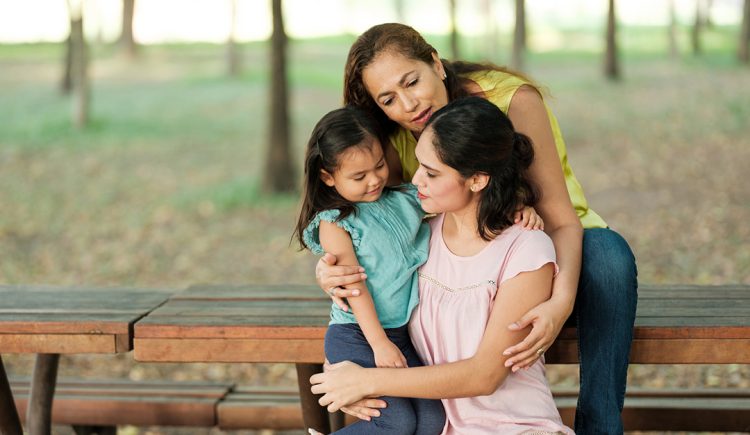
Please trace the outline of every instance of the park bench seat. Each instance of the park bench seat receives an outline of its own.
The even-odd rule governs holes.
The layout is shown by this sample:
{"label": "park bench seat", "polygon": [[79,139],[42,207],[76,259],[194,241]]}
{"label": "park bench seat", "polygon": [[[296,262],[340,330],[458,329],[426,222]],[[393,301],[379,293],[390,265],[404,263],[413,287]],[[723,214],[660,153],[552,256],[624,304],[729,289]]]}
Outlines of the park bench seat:
{"label": "park bench seat", "polygon": [[[216,405],[233,386],[229,383],[137,381],[119,380],[83,380],[61,379],[57,383],[52,410],[52,423],[79,426],[112,426],[123,425],[146,426],[184,426],[211,427],[216,425]],[[27,404],[29,383],[28,379],[12,379],[11,384],[20,418],[24,421]]]}
{"label": "park bench seat", "polygon": [[[218,427],[223,430],[254,429],[292,430],[304,428],[298,390],[293,387],[235,386],[224,383],[194,382],[117,381],[60,380],[53,404],[52,423],[82,427],[112,427],[117,425]],[[626,431],[748,431],[750,427],[750,391],[735,389],[656,389],[629,388],[622,417]],[[554,388],[553,393],[564,423],[572,427],[578,391],[574,388]],[[27,379],[13,379],[11,383],[19,410],[23,415],[26,406],[28,383]]]}

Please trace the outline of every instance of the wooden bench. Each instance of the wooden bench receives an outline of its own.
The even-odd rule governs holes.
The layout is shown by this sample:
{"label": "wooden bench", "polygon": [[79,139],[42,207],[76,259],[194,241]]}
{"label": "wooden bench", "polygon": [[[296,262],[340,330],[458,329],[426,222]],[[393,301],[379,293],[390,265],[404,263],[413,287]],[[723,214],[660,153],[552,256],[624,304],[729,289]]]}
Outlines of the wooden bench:
{"label": "wooden bench", "polygon": [[[211,427],[217,424],[216,410],[218,402],[224,398],[234,385],[230,383],[134,381],[122,380],[109,380],[105,381],[63,379],[58,381],[52,408],[52,423],[87,428],[98,427],[103,428],[121,425],[148,426],[180,426]],[[29,381],[25,379],[12,379],[11,383],[16,405],[22,420],[25,416],[29,393]]]}
{"label": "wooden bench", "polygon": [[[117,425],[151,426],[210,427],[217,426],[223,430],[252,429],[292,430],[305,428],[298,391],[289,387],[237,386],[225,383],[190,382],[118,381],[60,380],[55,398],[52,417],[53,423],[74,426],[78,433],[114,433]],[[670,431],[750,431],[750,392],[733,389],[649,389],[629,388],[622,419],[626,430]],[[577,397],[577,389],[553,389],[555,400],[564,422],[572,427]],[[28,379],[12,379],[11,385],[16,396],[16,403],[23,415],[28,395]],[[354,419],[347,416],[347,423]]]}
{"label": "wooden bench", "polygon": [[[297,365],[305,426],[314,427],[325,432],[330,429],[327,413],[316,404],[316,397],[309,393],[309,375],[320,370],[323,359],[323,343],[330,300],[312,286],[245,285],[241,286],[196,286],[174,295],[163,305],[136,323],[134,341],[135,359],[141,361],[166,362],[285,362]],[[698,286],[676,285],[672,286],[642,286],[639,292],[639,303],[630,362],[634,364],[709,364],[750,363],[750,286]],[[667,394],[628,398],[629,409],[639,409],[626,427],[630,430],[653,427],[657,430],[682,427],[673,415],[703,430],[731,427],[735,430],[747,430],[746,420],[729,418],[747,404],[747,397],[717,397],[712,393],[692,398],[671,396]],[[565,328],[556,342],[545,354],[548,363],[578,363],[575,328]],[[575,400],[569,396],[560,408],[564,415],[574,412]],[[702,418],[699,409],[714,410],[711,418]],[[572,424],[571,413],[565,420]]]}

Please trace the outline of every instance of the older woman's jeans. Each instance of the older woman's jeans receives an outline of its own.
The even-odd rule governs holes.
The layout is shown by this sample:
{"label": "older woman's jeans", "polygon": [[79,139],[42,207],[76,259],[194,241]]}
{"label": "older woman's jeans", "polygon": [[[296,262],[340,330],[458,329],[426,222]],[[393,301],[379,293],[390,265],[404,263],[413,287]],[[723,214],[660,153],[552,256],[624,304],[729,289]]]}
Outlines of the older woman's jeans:
{"label": "older woman's jeans", "polygon": [[609,228],[584,229],[581,275],[574,310],[568,322],[577,326],[579,346],[580,374],[580,391],[575,420],[575,431],[578,435],[595,434],[623,434],[621,417],[626,385],[629,354],[632,340],[637,300],[637,271],[633,254],[627,242],[617,233]]}

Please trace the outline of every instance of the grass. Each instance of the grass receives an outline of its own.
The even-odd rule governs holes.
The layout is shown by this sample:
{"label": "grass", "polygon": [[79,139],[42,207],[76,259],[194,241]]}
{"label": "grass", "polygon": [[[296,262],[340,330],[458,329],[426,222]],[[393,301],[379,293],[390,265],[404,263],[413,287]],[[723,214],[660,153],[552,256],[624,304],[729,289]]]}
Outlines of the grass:
{"label": "grass", "polygon": [[[93,47],[91,125],[81,132],[69,126],[71,100],[57,91],[63,46],[53,44],[0,46],[0,280],[5,283],[28,283],[180,287],[196,283],[311,282],[314,257],[289,245],[298,200],[295,196],[265,197],[256,189],[263,164],[266,136],[268,95],[266,71],[268,52],[264,42],[242,45],[244,68],[240,78],[225,78],[222,47],[206,44],[145,47],[133,63],[118,57],[112,47]],[[602,79],[598,35],[563,32],[565,49],[529,54],[528,73],[551,90],[550,104],[560,121],[568,146],[569,158],[593,208],[629,240],[637,256],[640,282],[750,283],[750,191],[744,181],[750,159],[747,121],[750,117],[750,69],[734,63],[734,29],[716,28],[706,35],[705,55],[668,60],[662,29],[626,28],[621,36],[624,80],[614,83]],[[290,43],[292,144],[299,157],[312,125],[326,112],[340,103],[343,64],[352,36]],[[196,379],[232,379],[236,381],[295,384],[294,370],[285,365],[176,365],[134,364],[129,354],[113,357],[64,357],[60,376]],[[750,387],[748,366],[633,366],[630,375],[631,384],[654,386],[696,385]],[[576,367],[551,367],[548,373],[554,383],[576,384]],[[9,373],[29,374],[32,364],[28,357],[5,356]],[[468,57],[480,59],[480,42],[466,41]],[[443,53],[448,53],[446,38],[430,38]]]}

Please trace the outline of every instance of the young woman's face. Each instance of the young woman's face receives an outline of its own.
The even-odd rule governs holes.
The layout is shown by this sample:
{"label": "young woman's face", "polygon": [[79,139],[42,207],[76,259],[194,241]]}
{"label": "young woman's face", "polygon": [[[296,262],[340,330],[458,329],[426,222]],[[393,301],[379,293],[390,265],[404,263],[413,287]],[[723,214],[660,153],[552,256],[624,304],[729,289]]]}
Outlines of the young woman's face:
{"label": "young woman's face", "polygon": [[465,208],[471,203],[474,196],[471,191],[468,180],[464,178],[453,168],[442,162],[438,156],[432,143],[433,139],[433,133],[432,129],[426,129],[419,139],[415,151],[416,156],[419,161],[419,166],[411,182],[418,188],[418,194],[423,210],[428,213],[456,212]]}
{"label": "young woman's face", "polygon": [[412,132],[421,133],[425,124],[433,113],[448,103],[448,94],[443,82],[444,68],[437,55],[433,52],[433,63],[427,63],[409,58],[392,50],[381,52],[363,71],[362,77],[365,87],[376,103],[390,119]]}
{"label": "young woman's face", "polygon": [[378,140],[372,138],[372,143],[348,148],[338,157],[338,166],[332,174],[322,170],[321,179],[326,185],[334,188],[345,199],[352,202],[373,202],[380,198],[387,181],[389,173],[382,148]]}

